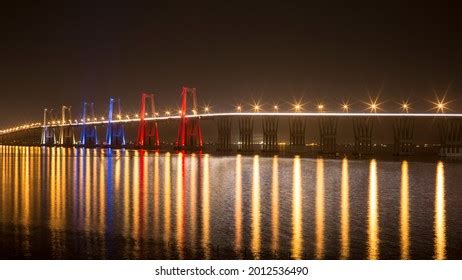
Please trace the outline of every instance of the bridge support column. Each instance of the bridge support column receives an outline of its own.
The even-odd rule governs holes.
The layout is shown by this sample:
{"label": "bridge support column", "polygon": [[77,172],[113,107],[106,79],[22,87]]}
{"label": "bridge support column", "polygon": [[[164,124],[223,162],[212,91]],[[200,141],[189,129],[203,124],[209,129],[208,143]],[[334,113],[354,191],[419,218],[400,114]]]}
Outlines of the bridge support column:
{"label": "bridge support column", "polygon": [[458,119],[442,119],[439,124],[440,140],[441,147],[440,150],[440,156],[449,157],[462,157],[462,120]]}
{"label": "bridge support column", "polygon": [[278,142],[278,117],[274,116],[265,116],[267,117],[263,117],[262,121],[263,137],[263,143],[262,152],[269,153],[276,153],[279,151]]}
{"label": "bridge support column", "polygon": [[71,124],[66,126],[64,126],[60,127],[60,145],[66,147],[73,147],[75,144],[75,137],[74,130]]}
{"label": "bridge support column", "polygon": [[54,127],[46,126],[44,128],[43,126],[41,145],[44,146],[53,146],[57,143],[56,139],[56,135]]}
{"label": "bridge support column", "polygon": [[232,151],[231,140],[231,135],[232,119],[229,117],[218,117],[217,120],[218,132],[218,136],[217,151],[222,152],[227,152]]}
{"label": "bridge support column", "polygon": [[319,149],[319,153],[324,154],[331,155],[335,155],[337,151],[336,141],[337,125],[337,117],[320,117],[319,122],[319,130],[320,136]]}
{"label": "bridge support column", "polygon": [[400,118],[394,119],[393,127],[394,137],[394,155],[400,156],[403,155],[413,155],[415,151],[415,146],[413,141],[414,129],[414,124],[415,120],[413,118],[409,118]]}
{"label": "bridge support column", "polygon": [[183,87],[181,97],[182,97],[181,114],[180,122],[178,131],[178,135],[175,147],[175,149],[180,150],[201,150],[203,145],[202,135],[200,125],[200,119],[197,117],[192,117],[190,118],[186,117],[187,113],[187,97],[190,96],[192,97],[192,111],[195,115],[197,112],[196,89],[192,88]]}
{"label": "bridge support column", "polygon": [[[160,149],[160,141],[158,131],[158,125],[156,120],[148,121],[145,120],[146,114],[147,114],[146,109],[146,99],[149,99],[150,109],[151,110],[150,114],[152,117],[156,117],[155,106],[154,94],[143,93],[141,98],[140,121],[138,130],[137,143],[137,148],[148,149]],[[120,108],[120,102],[119,105]],[[125,142],[125,140],[122,141]]]}
{"label": "bridge support column", "polygon": [[[114,98],[110,98],[109,103],[108,122],[106,130],[106,145],[111,148],[121,148],[125,147],[126,143],[125,136],[125,132],[123,124],[119,122],[113,123],[114,111]],[[117,117],[120,121],[121,117],[121,107],[120,98],[117,101],[118,108],[117,109]],[[142,119],[144,119],[144,115],[142,115]]]}
{"label": "bridge support column", "polygon": [[241,116],[238,118],[239,130],[239,146],[238,151],[243,152],[253,152],[253,132],[254,120],[252,116]]}
{"label": "bridge support column", "polygon": [[49,116],[52,112],[47,110],[49,109],[44,109],[43,121],[43,125],[41,137],[41,145],[44,146],[54,146],[56,143],[56,136],[55,129],[48,124],[49,120]]}
{"label": "bridge support column", "polygon": [[289,124],[290,138],[289,143],[291,152],[301,152],[305,151],[306,147],[305,137],[306,133],[306,118],[296,116],[298,117],[293,117],[289,118]]}
{"label": "bridge support column", "polygon": [[[97,146],[98,144],[97,132],[96,125],[88,124],[87,123],[88,120],[90,121],[95,120],[94,105],[94,103],[88,103],[84,102],[83,107],[83,112],[82,116],[83,122],[82,131],[81,129],[80,145],[85,147],[92,148]],[[91,118],[87,119],[87,107],[89,107],[91,111]]]}
{"label": "bridge support column", "polygon": [[202,149],[202,136],[200,126],[200,122],[199,118],[187,118],[186,121],[186,132],[185,143],[183,147],[184,150],[189,150],[193,151]]}
{"label": "bridge support column", "polygon": [[354,145],[354,153],[357,155],[365,155],[372,154],[372,142],[373,122],[372,118],[363,117],[353,118],[354,136],[355,140]]}
{"label": "bridge support column", "polygon": [[71,124],[65,125],[65,124],[69,122],[65,120],[68,119],[70,123],[72,119],[71,112],[71,107],[63,106],[62,107],[62,113],[60,130],[59,141],[59,145],[66,147],[71,147],[75,145],[75,137],[73,128]]}

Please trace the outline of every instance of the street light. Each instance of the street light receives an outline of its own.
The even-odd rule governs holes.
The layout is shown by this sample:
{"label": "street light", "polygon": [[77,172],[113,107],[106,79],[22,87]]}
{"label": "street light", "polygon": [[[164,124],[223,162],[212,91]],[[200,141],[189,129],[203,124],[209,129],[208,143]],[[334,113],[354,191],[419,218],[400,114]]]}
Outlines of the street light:
{"label": "street light", "polygon": [[302,108],[300,104],[295,104],[294,107],[295,112],[300,112],[300,111]]}
{"label": "street light", "polygon": [[369,103],[365,103],[368,105],[368,108],[366,109],[370,110],[371,113],[377,113],[378,110],[381,110],[380,105],[383,103],[378,102],[378,97],[376,97],[373,101],[373,99],[369,97]]}
{"label": "street light", "polygon": [[436,109],[437,111],[437,113],[445,113],[445,111],[449,109],[448,106],[448,104],[451,102],[446,102],[444,96],[441,100],[437,97],[435,98],[437,98],[436,102],[430,102],[436,106],[432,109]]}
{"label": "street light", "polygon": [[404,102],[401,104],[401,108],[403,112],[409,113],[410,105],[409,106],[408,102]]}

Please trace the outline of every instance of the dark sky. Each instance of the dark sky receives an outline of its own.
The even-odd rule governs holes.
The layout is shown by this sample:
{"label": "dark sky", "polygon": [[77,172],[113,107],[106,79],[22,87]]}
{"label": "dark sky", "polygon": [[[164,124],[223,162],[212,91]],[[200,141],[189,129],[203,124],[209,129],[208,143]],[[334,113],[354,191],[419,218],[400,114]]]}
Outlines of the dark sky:
{"label": "dark sky", "polygon": [[261,4],[226,4],[222,1],[206,4],[200,1],[191,1],[187,4],[173,1],[151,1],[150,5],[137,4],[133,1],[127,1],[123,4],[81,4],[76,1],[61,1],[61,4],[45,4],[2,6],[0,10],[0,116],[0,126],[31,120],[40,120],[44,106],[58,108],[63,104],[73,105],[74,114],[80,114],[80,102],[85,99],[96,103],[96,110],[101,114],[106,111],[108,96],[121,97],[124,109],[134,113],[138,108],[140,91],[146,90],[158,93],[157,106],[175,108],[179,104],[180,90],[183,85],[197,87],[199,103],[210,103],[215,111],[230,110],[235,103],[251,103],[252,99],[261,99],[268,107],[276,100],[283,107],[295,97],[303,97],[311,111],[317,101],[325,102],[329,109],[336,111],[343,99],[349,99],[358,112],[365,107],[359,101],[379,92],[385,108],[395,111],[402,98],[409,98],[416,110],[424,111],[431,107],[427,100],[434,99],[434,90],[442,94],[449,86],[448,99],[455,100],[451,106],[462,109],[460,96],[462,92],[462,23],[460,9],[454,4],[436,1],[429,5],[418,2],[400,1],[396,4],[359,3],[323,1],[304,1],[297,4],[291,1],[266,1]]}

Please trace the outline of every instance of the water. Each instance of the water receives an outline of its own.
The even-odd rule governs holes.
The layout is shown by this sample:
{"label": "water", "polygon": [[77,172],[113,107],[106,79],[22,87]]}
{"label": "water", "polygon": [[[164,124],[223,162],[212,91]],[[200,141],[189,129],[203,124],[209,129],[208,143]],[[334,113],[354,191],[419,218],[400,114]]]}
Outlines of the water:
{"label": "water", "polygon": [[228,157],[207,155],[160,154],[153,152],[0,146],[0,259],[43,258],[90,259],[233,259],[237,258],[288,259],[462,259],[461,241],[462,237],[462,165],[457,163],[365,160],[343,160],[239,156]]}

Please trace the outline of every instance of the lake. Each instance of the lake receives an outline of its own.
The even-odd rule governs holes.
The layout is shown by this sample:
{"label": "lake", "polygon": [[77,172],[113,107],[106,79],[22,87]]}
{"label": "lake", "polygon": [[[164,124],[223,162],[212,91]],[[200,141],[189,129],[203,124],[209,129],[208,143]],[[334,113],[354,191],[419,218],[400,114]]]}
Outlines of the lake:
{"label": "lake", "polygon": [[462,259],[462,164],[455,162],[420,162],[414,159],[389,161],[374,159],[365,160],[250,156],[239,155],[223,156],[205,154],[161,153],[150,151],[68,148],[52,148],[0,146],[0,258],[5,259]]}

